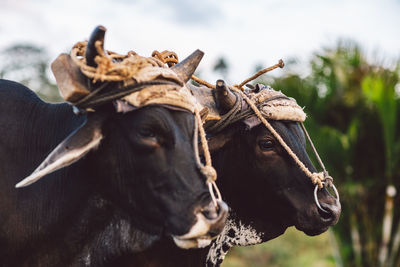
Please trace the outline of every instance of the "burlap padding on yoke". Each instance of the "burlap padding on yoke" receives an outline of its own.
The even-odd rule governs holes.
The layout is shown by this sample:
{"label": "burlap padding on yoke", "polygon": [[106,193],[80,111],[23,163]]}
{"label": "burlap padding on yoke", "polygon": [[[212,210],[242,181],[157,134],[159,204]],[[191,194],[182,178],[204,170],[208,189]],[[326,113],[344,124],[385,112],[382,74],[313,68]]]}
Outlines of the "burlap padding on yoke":
{"label": "burlap padding on yoke", "polygon": [[149,105],[157,105],[155,104],[176,106],[187,110],[193,113],[197,107],[200,108],[195,98],[191,94],[186,86],[181,87],[173,85],[153,85],[155,86],[150,86],[122,98],[124,100],[133,106],[140,108]]}
{"label": "burlap padding on yoke", "polygon": [[73,60],[80,68],[81,72],[95,83],[98,81],[105,82],[122,82],[124,87],[153,81],[160,81],[164,80],[170,84],[148,86],[130,94],[120,99],[137,108],[157,104],[175,106],[190,111],[192,114],[198,106],[197,102],[176,72],[170,68],[164,63],[158,59],[153,57],[144,57],[134,53],[129,53],[126,55],[119,55],[113,52],[104,53],[99,47],[99,54],[95,59],[97,67],[87,66],[85,57],[87,42],[80,42],[75,45],[71,54]]}
{"label": "burlap padding on yoke", "polygon": [[[260,110],[262,114],[266,119],[279,120],[286,120],[304,122],[306,118],[306,115],[302,108],[298,105],[295,99],[287,97],[280,91],[276,91],[270,87],[265,87],[257,93],[247,93],[250,99],[257,105],[261,106]],[[273,98],[276,99],[269,100]]]}

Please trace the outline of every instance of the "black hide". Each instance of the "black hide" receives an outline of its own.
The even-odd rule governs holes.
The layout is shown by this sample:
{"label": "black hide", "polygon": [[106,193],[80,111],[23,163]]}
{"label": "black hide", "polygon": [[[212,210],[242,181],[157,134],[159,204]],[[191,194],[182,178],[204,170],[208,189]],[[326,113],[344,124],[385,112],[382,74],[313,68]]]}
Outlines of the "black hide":
{"label": "black hide", "polygon": [[210,200],[206,185],[195,165],[193,147],[193,114],[180,111],[174,111],[159,107],[148,107],[125,114],[118,114],[106,108],[101,111],[109,114],[103,126],[104,138],[99,147],[74,164],[48,175],[30,186],[16,189],[15,184],[31,173],[41,162],[61,141],[86,120],[86,115],[75,116],[69,104],[49,104],[42,101],[25,86],[0,79],[0,266],[113,266],[123,255],[145,249],[162,235],[180,235],[186,233],[194,223],[194,211],[208,205]]}
{"label": "black hide", "polygon": [[[226,201],[231,208],[227,223],[221,235],[208,248],[185,251],[175,247],[173,243],[167,239],[159,240],[150,248],[145,251],[127,256],[119,266],[161,266],[165,267],[180,266],[184,267],[197,266],[219,266],[231,247],[237,245],[253,245],[268,241],[283,234],[288,227],[293,225],[311,235],[322,233],[330,226],[337,222],[337,217],[333,216],[321,217],[313,198],[313,192],[314,186],[306,175],[299,168],[265,127],[261,125],[247,131],[242,123],[237,123],[224,130],[234,132],[229,141],[220,149],[212,153],[213,163],[218,173],[218,178],[217,182]],[[297,123],[285,121],[271,121],[272,125],[311,172],[315,170],[306,152],[304,134]],[[325,191],[319,191],[320,202],[336,205],[336,200]],[[262,151],[259,144],[266,140],[272,141],[271,150]]]}

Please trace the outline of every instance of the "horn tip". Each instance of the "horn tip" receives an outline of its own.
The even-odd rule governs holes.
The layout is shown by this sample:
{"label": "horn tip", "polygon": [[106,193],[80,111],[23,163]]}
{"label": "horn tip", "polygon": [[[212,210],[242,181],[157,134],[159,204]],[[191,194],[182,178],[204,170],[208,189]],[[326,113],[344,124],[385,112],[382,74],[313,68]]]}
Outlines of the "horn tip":
{"label": "horn tip", "polygon": [[102,25],[98,25],[97,27],[102,30],[106,31],[106,27],[105,27]]}
{"label": "horn tip", "polygon": [[15,188],[21,188],[27,186],[26,181],[25,183],[25,179],[15,185]]}
{"label": "horn tip", "polygon": [[106,32],[106,28],[104,26],[100,25],[98,25],[92,32],[89,42],[94,42],[98,40],[104,41],[104,37]]}
{"label": "horn tip", "polygon": [[170,68],[179,76],[179,77],[184,83],[188,82],[192,76],[199,64],[204,54],[205,53],[198,49],[182,61],[175,65]]}
{"label": "horn tip", "polygon": [[202,50],[198,49],[196,49],[194,53],[198,54],[199,55],[204,56],[204,52]]}
{"label": "horn tip", "polygon": [[29,176],[25,178],[21,181],[15,185],[15,188],[20,188],[25,187],[29,185],[30,185],[35,182],[40,178],[43,176],[38,176],[37,172],[35,171]]}
{"label": "horn tip", "polygon": [[225,86],[225,84],[224,80],[220,79],[218,81],[217,79],[216,85],[217,87],[221,87]]}
{"label": "horn tip", "polygon": [[107,31],[106,27],[103,26],[103,25],[99,25],[94,29],[99,31],[106,32]]}
{"label": "horn tip", "polygon": [[203,57],[205,53],[202,51],[198,49],[194,52],[196,53],[199,60],[200,61]]}

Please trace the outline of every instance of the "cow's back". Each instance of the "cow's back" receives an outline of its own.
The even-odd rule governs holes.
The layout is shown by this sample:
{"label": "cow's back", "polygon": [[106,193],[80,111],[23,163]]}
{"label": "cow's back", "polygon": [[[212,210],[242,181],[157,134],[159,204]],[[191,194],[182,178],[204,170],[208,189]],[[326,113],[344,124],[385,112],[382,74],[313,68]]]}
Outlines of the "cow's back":
{"label": "cow's back", "polygon": [[[46,182],[41,181],[25,188],[16,189],[15,184],[27,176],[36,168],[53,148],[83,122],[84,118],[73,115],[70,105],[65,103],[57,104],[46,103],[39,99],[34,92],[22,85],[11,81],[0,80],[0,251],[0,263],[3,252],[10,248],[27,249],[20,246],[27,239],[35,240],[35,236],[43,236],[42,234],[51,230],[46,228],[51,226],[52,222],[59,219],[60,215],[58,207],[64,202],[69,201],[63,194],[64,188],[68,189],[68,179],[63,179],[63,176],[74,176],[74,170],[62,170],[55,174],[50,174]],[[10,255],[11,251],[7,251],[5,255]],[[49,192],[54,194],[45,194]],[[51,196],[46,198],[45,195]]]}
{"label": "cow's back", "polygon": [[0,80],[0,175],[0,182],[5,182],[5,177],[13,177],[17,180],[6,181],[14,183],[31,173],[34,169],[55,146],[80,124],[84,121],[73,114],[69,105],[65,103],[55,104],[44,103],[35,93],[26,87],[18,83],[5,80]]}

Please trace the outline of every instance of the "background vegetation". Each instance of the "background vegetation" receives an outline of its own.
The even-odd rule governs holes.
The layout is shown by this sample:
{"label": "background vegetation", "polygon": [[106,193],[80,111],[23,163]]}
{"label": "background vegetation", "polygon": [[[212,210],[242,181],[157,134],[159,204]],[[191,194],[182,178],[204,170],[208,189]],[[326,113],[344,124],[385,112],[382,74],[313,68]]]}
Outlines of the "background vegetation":
{"label": "background vegetation", "polygon": [[[338,225],[333,227],[332,244],[338,244],[330,248],[332,255],[338,254],[335,261],[337,266],[400,266],[399,250],[400,240],[400,200],[398,192],[400,188],[400,167],[399,163],[400,149],[399,115],[400,73],[400,62],[370,62],[357,44],[350,42],[339,42],[336,46],[316,52],[308,64],[311,70],[309,74],[304,77],[290,70],[279,78],[267,77],[264,81],[273,87],[296,99],[299,104],[304,107],[308,117],[305,123],[313,140],[331,175],[335,178],[335,182],[341,195],[342,215]],[[275,242],[278,247],[291,247],[292,241],[285,238]],[[311,259],[314,252],[304,251],[298,254],[292,252],[292,257],[299,259],[305,252]],[[315,246],[309,250],[317,251],[321,250],[323,240],[315,240]],[[284,257],[276,266],[287,266],[288,257]],[[293,266],[315,266],[310,263],[299,263]],[[331,260],[328,258],[321,266],[329,266]],[[265,246],[266,254],[273,250],[270,246]],[[232,256],[233,258],[242,253],[236,250]],[[296,239],[291,232],[287,237],[291,236]],[[227,262],[226,266],[234,266]],[[301,241],[298,246],[303,246]],[[325,258],[321,253],[321,259]]]}
{"label": "background vegetation", "polygon": [[[396,193],[400,190],[400,129],[399,125],[400,77],[400,60],[374,62],[366,57],[359,45],[351,42],[340,42],[335,46],[317,51],[304,68],[309,68],[309,74],[298,73],[290,66],[283,71],[284,75],[280,77],[268,76],[259,81],[268,84],[294,98],[305,110],[308,115],[306,126],[328,170],[333,177],[341,195],[342,215],[338,224],[329,232],[318,237],[309,237],[291,228],[282,236],[263,245],[244,248],[235,248],[224,263],[224,267],[245,266],[367,266],[393,266],[400,267],[400,194]],[[47,58],[45,50],[27,45],[16,45],[0,53],[0,78],[7,78],[24,83],[46,99],[52,101],[60,100],[54,82],[49,79]],[[224,76],[228,75],[229,67],[222,57],[216,64],[214,70]]]}

